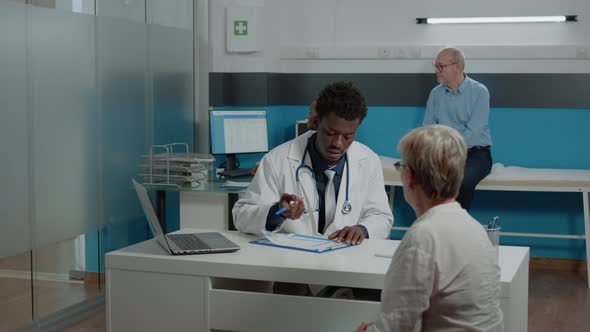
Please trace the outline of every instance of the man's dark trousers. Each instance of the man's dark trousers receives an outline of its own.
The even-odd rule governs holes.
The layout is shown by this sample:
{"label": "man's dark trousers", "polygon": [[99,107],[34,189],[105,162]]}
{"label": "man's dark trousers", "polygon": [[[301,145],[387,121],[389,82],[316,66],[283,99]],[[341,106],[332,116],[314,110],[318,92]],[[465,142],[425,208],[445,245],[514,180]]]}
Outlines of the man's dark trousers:
{"label": "man's dark trousers", "polygon": [[461,186],[457,200],[464,209],[468,211],[470,210],[475,190],[476,185],[491,172],[492,164],[492,159],[490,149],[490,147],[481,147],[477,146],[469,149],[466,162],[463,182]]}

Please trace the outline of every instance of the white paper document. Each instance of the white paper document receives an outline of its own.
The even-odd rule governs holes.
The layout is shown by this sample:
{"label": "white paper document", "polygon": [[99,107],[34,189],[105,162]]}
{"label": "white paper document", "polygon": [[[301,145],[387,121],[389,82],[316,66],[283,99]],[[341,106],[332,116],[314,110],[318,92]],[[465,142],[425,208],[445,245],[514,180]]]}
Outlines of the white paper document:
{"label": "white paper document", "polygon": [[289,234],[265,232],[265,239],[263,240],[253,241],[253,243],[280,247],[291,249],[315,252],[319,253],[351,246],[351,245],[343,242],[339,243],[327,238],[318,237],[296,234]]}

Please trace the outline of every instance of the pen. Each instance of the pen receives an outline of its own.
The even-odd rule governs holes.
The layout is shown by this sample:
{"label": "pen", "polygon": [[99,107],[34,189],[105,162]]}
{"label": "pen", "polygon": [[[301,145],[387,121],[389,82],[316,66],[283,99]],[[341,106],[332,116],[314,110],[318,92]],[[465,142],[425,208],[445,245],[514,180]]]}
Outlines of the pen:
{"label": "pen", "polygon": [[488,229],[493,229],[494,227],[495,222],[496,224],[496,220],[498,220],[498,216],[495,216],[492,220],[491,219],[489,223],[488,221]]}
{"label": "pen", "polygon": [[289,205],[281,207],[275,214],[275,215],[279,215],[286,211],[289,208],[293,206],[294,206],[295,202],[291,202]]}
{"label": "pen", "polygon": [[488,229],[494,229],[496,228],[499,217],[497,216],[495,216],[488,226]]}

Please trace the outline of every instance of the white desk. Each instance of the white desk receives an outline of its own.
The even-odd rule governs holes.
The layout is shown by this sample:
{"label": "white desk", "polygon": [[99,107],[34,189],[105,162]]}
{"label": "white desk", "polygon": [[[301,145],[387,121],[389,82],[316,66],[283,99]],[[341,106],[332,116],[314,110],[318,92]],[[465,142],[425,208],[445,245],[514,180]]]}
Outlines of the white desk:
{"label": "white desk", "polygon": [[[380,308],[379,302],[304,297],[222,289],[216,288],[214,284],[215,277],[357,287],[380,289],[391,259],[376,257],[375,253],[393,253],[400,241],[382,240],[367,240],[360,246],[322,254],[317,254],[250,244],[246,242],[259,237],[233,232],[224,232],[227,237],[241,246],[241,250],[235,253],[183,256],[169,256],[154,239],[106,254],[107,326],[108,331],[208,331],[212,329],[243,331],[353,331],[361,321],[373,321]],[[506,331],[526,331],[528,322],[528,275],[529,249],[525,247],[501,247],[499,257],[502,287],[501,306],[505,316]]]}

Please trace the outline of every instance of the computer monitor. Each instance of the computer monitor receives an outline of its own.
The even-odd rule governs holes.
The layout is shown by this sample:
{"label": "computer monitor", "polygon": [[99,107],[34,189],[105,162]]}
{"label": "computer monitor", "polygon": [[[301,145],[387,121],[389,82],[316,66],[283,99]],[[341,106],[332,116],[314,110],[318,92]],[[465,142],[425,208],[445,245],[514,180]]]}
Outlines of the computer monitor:
{"label": "computer monitor", "polygon": [[262,110],[212,110],[210,116],[211,150],[212,154],[227,154],[227,159],[226,170],[236,169],[235,154],[240,153],[256,153],[268,151],[268,139],[267,130],[266,111]]}
{"label": "computer monitor", "polygon": [[296,137],[301,135],[310,130],[309,127],[307,118],[306,120],[297,120],[295,126],[295,135]]}

